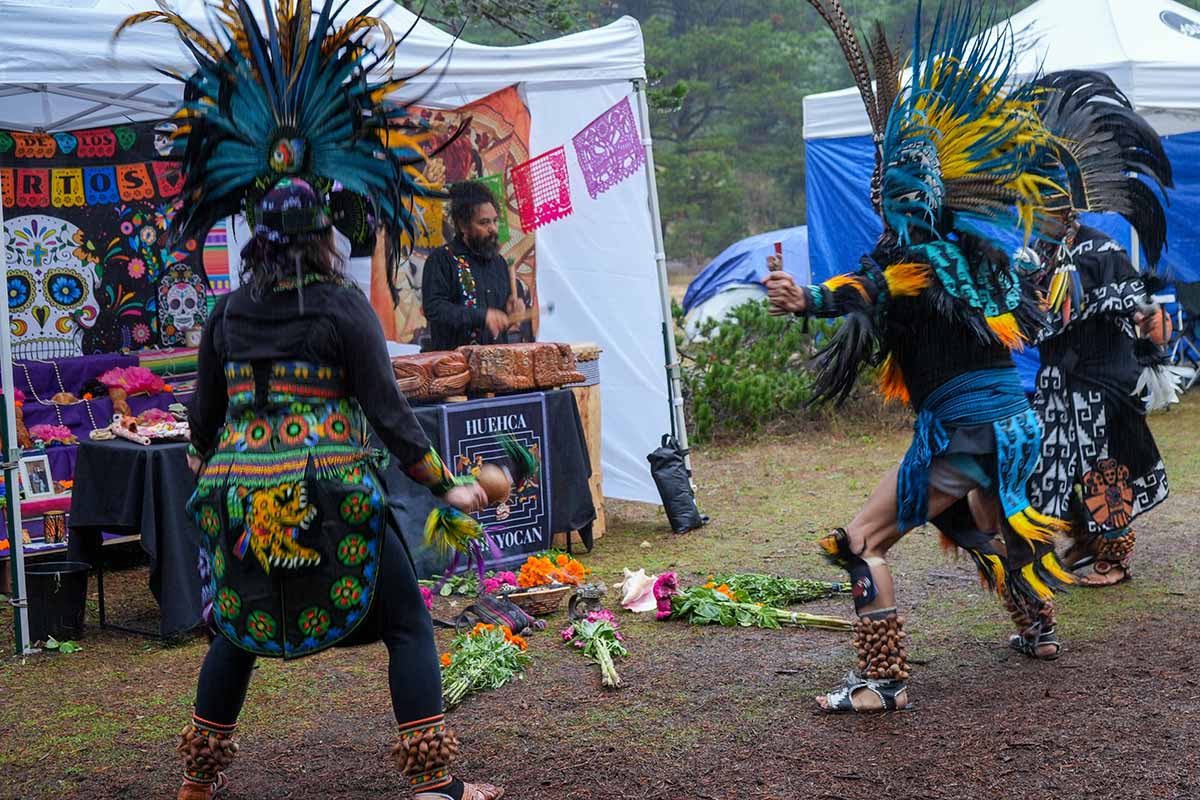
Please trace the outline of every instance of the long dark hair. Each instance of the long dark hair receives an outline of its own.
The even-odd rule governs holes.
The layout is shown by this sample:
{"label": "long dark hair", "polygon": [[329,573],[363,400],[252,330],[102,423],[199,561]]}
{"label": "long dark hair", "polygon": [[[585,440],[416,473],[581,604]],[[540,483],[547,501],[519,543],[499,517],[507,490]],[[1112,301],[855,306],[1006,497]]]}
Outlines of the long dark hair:
{"label": "long dark hair", "polygon": [[345,279],[343,258],[335,247],[332,228],[325,233],[298,241],[283,243],[272,242],[261,236],[253,236],[241,252],[241,283],[250,286],[253,297],[260,299],[272,290],[282,281],[295,281],[309,275],[316,275],[339,283]]}

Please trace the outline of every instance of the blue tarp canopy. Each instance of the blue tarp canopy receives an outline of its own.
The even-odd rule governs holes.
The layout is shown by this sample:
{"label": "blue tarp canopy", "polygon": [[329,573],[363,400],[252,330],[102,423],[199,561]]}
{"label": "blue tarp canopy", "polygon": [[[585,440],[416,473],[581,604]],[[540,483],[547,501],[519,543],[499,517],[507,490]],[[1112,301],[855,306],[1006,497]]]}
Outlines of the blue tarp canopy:
{"label": "blue tarp canopy", "polygon": [[683,301],[685,314],[708,300],[723,290],[732,286],[760,283],[767,274],[766,259],[774,252],[775,242],[782,242],[784,270],[792,274],[801,285],[811,282],[809,263],[810,254],[807,227],[801,226],[756,235],[742,240],[728,247],[702,270],[690,283]]}

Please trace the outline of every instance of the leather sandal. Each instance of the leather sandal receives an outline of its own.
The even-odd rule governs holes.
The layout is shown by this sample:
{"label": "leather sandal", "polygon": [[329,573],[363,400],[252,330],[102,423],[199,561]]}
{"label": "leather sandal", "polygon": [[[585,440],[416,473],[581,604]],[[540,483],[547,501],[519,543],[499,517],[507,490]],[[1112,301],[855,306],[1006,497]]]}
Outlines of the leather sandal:
{"label": "leather sandal", "polygon": [[[906,710],[912,707],[906,695],[904,705],[899,705],[899,695],[907,690],[907,682],[900,680],[878,680],[865,678],[855,671],[850,671],[841,685],[823,696],[827,705],[819,707],[822,712],[830,714],[875,713]],[[875,695],[880,701],[880,708],[856,708],[853,703],[855,692],[866,691]]]}

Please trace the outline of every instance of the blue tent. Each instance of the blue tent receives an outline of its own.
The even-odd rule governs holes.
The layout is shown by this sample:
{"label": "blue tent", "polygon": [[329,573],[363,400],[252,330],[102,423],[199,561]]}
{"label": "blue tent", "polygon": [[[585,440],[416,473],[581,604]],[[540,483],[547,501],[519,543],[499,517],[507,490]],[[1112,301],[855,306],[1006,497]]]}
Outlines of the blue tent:
{"label": "blue tent", "polygon": [[683,308],[686,313],[707,301],[722,291],[733,286],[760,283],[767,273],[766,260],[773,253],[776,241],[782,243],[784,268],[802,284],[811,283],[809,263],[809,242],[806,225],[756,235],[740,241],[728,247],[702,270],[690,283],[683,301]]}

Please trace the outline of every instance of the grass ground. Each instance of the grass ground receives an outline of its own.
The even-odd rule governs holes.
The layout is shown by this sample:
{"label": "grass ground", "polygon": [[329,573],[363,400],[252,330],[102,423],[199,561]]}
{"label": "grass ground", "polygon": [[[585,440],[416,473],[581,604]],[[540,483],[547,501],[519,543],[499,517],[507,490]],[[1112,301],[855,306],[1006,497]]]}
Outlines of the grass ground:
{"label": "grass ground", "polygon": [[[1140,521],[1135,581],[1099,593],[1076,589],[1060,601],[1065,654],[1055,663],[1028,663],[1006,651],[1007,620],[964,562],[946,561],[932,533],[918,530],[899,545],[890,559],[913,634],[915,711],[881,717],[831,718],[814,714],[811,695],[835,683],[850,663],[849,637],[827,632],[705,629],[622,616],[632,657],[618,665],[627,688],[615,693],[601,691],[597,671],[558,641],[562,614],[530,642],[534,660],[523,681],[469,700],[450,717],[464,741],[463,774],[504,782],[512,798],[887,798],[1200,798],[1199,625],[1195,616],[1200,560],[1193,542],[1200,477],[1200,394],[1192,394],[1181,407],[1152,419],[1171,477],[1172,499]],[[0,799],[172,797],[178,773],[170,741],[187,716],[205,643],[200,638],[172,647],[90,626],[79,654],[0,659]],[[698,451],[695,462],[708,528],[674,537],[657,508],[616,502],[610,506],[609,533],[584,560],[608,585],[620,580],[622,567],[677,571],[688,584],[715,570],[751,570],[806,577],[839,578],[814,553],[815,538],[853,515],[883,470],[899,458],[907,444],[904,432],[843,429]],[[295,663],[260,661],[241,722],[243,754],[233,768],[234,799],[403,797],[386,757],[392,730],[381,644],[327,653]],[[111,592],[123,615],[153,611],[143,567],[116,573]],[[849,616],[848,602],[811,604],[806,610]],[[439,616],[454,613],[447,601],[439,601]]]}

